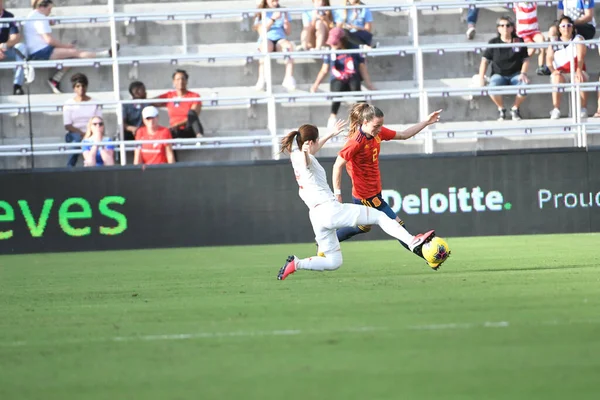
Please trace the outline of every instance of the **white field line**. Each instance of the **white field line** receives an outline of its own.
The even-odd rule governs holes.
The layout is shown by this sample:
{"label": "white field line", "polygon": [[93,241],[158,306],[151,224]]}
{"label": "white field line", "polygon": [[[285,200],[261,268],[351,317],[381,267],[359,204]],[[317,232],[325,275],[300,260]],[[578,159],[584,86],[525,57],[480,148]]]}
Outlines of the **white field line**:
{"label": "white field line", "polygon": [[[18,341],[0,342],[0,347],[46,346],[51,345],[77,344],[107,342],[141,342],[164,341],[193,340],[228,338],[274,337],[281,336],[319,335],[363,333],[376,332],[389,332],[407,330],[427,331],[434,330],[463,330],[509,328],[513,326],[507,321],[487,321],[476,323],[456,323],[413,325],[392,328],[368,326],[336,329],[314,330],[289,329],[254,331],[207,332],[151,335],[113,336],[115,337],[70,339],[43,342],[39,341]],[[560,326],[583,323],[600,324],[598,320],[580,320],[564,321],[552,320],[532,323],[538,326]],[[531,325],[531,323],[522,323],[516,325]]]}

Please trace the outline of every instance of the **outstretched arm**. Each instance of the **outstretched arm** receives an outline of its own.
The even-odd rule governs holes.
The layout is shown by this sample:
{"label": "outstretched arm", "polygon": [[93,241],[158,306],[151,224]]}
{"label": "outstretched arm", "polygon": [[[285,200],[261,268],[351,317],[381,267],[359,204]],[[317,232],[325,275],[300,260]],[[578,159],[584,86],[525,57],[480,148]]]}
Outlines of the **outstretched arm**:
{"label": "outstretched arm", "polygon": [[418,123],[414,125],[403,131],[397,131],[393,139],[396,140],[405,140],[410,138],[416,135],[426,127],[439,121],[442,110],[441,109],[434,112],[429,115],[427,120]]}
{"label": "outstretched arm", "polygon": [[338,120],[335,125],[329,133],[323,137],[319,139],[315,146],[311,149],[311,154],[315,155],[314,154],[323,147],[323,146],[328,140],[342,132],[346,124],[347,123],[343,120]]}
{"label": "outstretched arm", "polygon": [[338,202],[342,202],[341,191],[342,170],[347,162],[345,159],[338,155],[338,156],[333,167],[332,181],[333,185],[334,193]]}

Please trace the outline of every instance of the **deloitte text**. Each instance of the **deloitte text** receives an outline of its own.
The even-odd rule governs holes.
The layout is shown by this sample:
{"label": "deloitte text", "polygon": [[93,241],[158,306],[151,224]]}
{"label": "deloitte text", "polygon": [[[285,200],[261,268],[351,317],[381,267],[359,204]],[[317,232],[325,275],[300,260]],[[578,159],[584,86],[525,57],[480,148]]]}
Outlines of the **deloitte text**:
{"label": "deloitte text", "polygon": [[[19,220],[18,213],[20,213],[29,234],[34,238],[42,238],[48,223],[52,216],[57,218],[59,226],[66,235],[73,237],[81,237],[90,235],[93,231],[91,224],[97,220],[94,214],[96,213],[113,222],[106,226],[101,225],[95,228],[100,235],[119,235],[127,229],[128,224],[127,217],[113,207],[120,206],[125,204],[125,198],[120,196],[106,196],[98,201],[97,212],[93,212],[89,200],[79,197],[65,199],[61,204],[54,207],[55,199],[45,199],[41,209],[32,210],[27,200],[18,200],[16,205],[12,206],[9,202],[0,200],[0,240],[7,240],[15,236],[15,227]],[[77,226],[72,226],[75,221]]]}
{"label": "deloitte text", "polygon": [[490,211],[510,210],[512,203],[505,203],[502,193],[498,191],[493,191],[485,192],[479,187],[475,187],[469,190],[465,187],[461,188],[449,187],[447,193],[430,193],[428,188],[422,188],[419,195],[415,194],[407,194],[401,195],[400,192],[393,190],[382,190],[382,196],[397,214],[401,209],[404,213],[412,215],[417,214],[427,214],[432,213],[439,214],[447,212],[454,213],[460,212],[464,213]]}
{"label": "deloitte text", "polygon": [[563,208],[571,209],[579,207],[581,208],[596,207],[600,207],[600,192],[592,193],[594,192],[566,193],[553,193],[552,191],[545,189],[540,189],[538,192],[538,205],[540,209],[548,208],[552,208],[556,209]]}

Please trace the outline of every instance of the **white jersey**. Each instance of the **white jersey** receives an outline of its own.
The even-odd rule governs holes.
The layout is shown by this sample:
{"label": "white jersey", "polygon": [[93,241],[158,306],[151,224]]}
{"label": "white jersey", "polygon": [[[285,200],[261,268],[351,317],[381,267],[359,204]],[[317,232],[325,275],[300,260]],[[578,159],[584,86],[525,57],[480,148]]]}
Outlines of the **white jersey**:
{"label": "white jersey", "polygon": [[326,174],[324,169],[313,155],[308,153],[310,161],[309,166],[304,166],[304,160],[305,154],[301,150],[297,149],[291,153],[290,157],[297,182],[299,186],[299,196],[310,209],[327,202],[335,201],[335,197],[328,184]]}

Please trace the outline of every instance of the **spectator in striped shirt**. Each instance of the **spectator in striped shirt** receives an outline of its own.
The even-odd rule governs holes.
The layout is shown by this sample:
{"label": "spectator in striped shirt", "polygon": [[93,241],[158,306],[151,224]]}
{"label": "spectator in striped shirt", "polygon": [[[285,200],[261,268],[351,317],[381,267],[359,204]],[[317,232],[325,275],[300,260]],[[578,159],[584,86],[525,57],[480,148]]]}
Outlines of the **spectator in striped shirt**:
{"label": "spectator in striped shirt", "polygon": [[[520,2],[515,5],[514,9],[516,22],[516,34],[526,43],[545,43],[545,36],[540,32],[537,14],[537,4],[528,2]],[[544,49],[540,47],[538,58],[538,67],[536,71],[537,75],[550,75],[550,70],[545,64],[545,58]],[[530,57],[535,53],[536,49],[534,48],[528,48],[528,54]]]}

